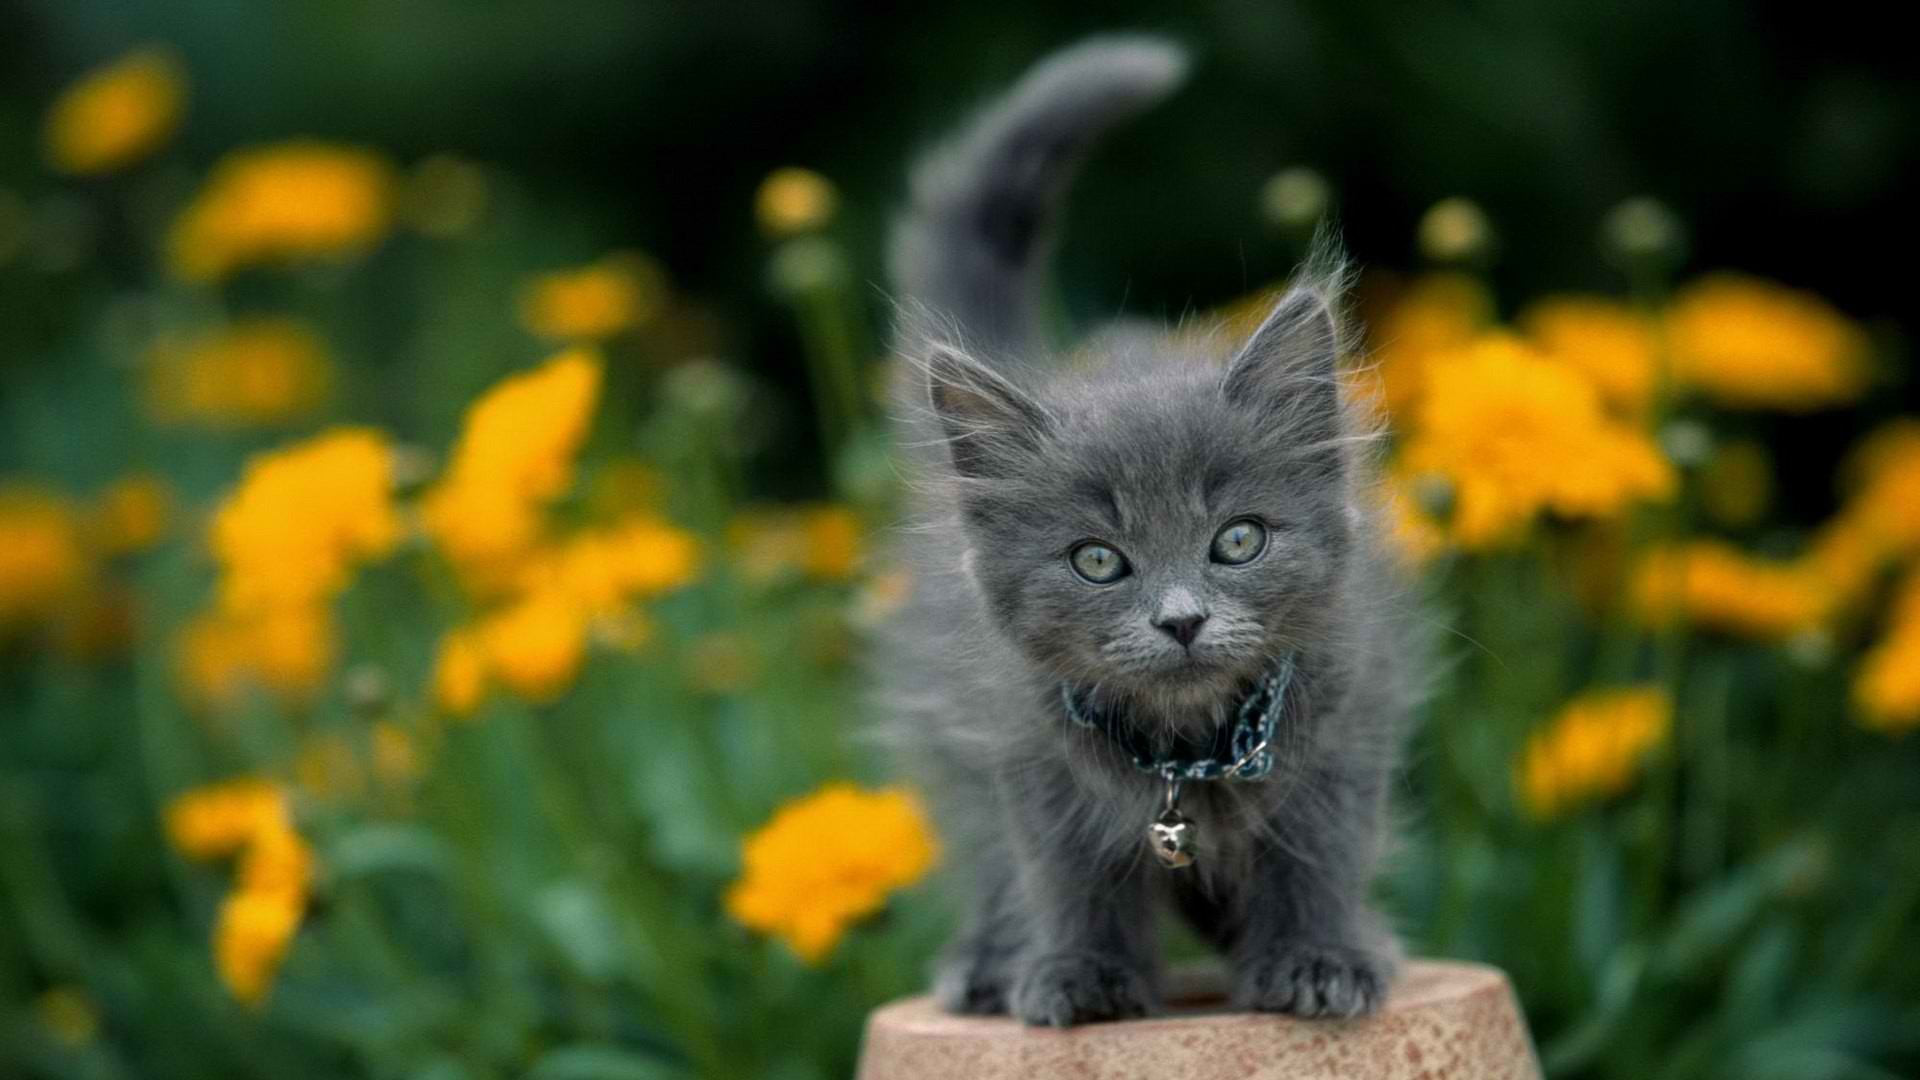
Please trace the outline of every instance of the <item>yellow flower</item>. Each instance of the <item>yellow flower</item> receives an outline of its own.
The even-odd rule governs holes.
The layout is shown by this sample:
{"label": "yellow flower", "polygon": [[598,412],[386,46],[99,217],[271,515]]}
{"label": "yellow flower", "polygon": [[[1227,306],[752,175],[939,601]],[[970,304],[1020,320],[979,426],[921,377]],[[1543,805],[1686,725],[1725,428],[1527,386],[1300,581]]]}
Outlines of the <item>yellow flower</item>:
{"label": "yellow flower", "polygon": [[726,895],[726,909],[734,920],[751,929],[779,937],[808,963],[822,962],[852,924],[878,911],[892,892],[916,883],[933,867],[938,849],[928,823],[915,797],[900,789],[864,791],[848,783],[834,783],[780,808],[766,825],[743,841],[743,873]]}
{"label": "yellow flower", "polygon": [[1417,280],[1373,322],[1374,353],[1371,365],[1359,371],[1361,383],[1387,415],[1397,422],[1411,418],[1425,387],[1427,366],[1434,356],[1459,349],[1481,335],[1492,322],[1494,305],[1484,286],[1472,277],[1454,274],[1431,274]]}
{"label": "yellow flower", "polygon": [[197,337],[163,342],[152,351],[147,373],[147,408],[155,421],[164,424],[194,423],[217,427],[248,427],[284,424],[312,413],[326,401],[333,383],[332,366],[321,338],[304,323],[284,317],[252,317]]}
{"label": "yellow flower", "polygon": [[1450,485],[1454,503],[1448,530],[1456,542],[1467,548],[1488,548],[1519,539],[1536,516],[1546,511],[1566,517],[1607,519],[1621,515],[1635,500],[1666,498],[1675,485],[1672,469],[1653,442],[1641,432],[1608,417],[1594,388],[1567,368],[1544,359],[1514,338],[1493,334],[1456,353],[1433,359],[1427,372],[1428,385],[1399,466],[1422,483],[1434,477]]}
{"label": "yellow flower", "polygon": [[1558,815],[1575,804],[1623,792],[1632,780],[1634,769],[1649,751],[1666,741],[1671,724],[1672,703],[1662,690],[1648,686],[1592,692],[1567,703],[1547,728],[1530,738],[1515,771],[1521,802],[1534,817],[1544,819]]}
{"label": "yellow flower", "polygon": [[470,405],[445,474],[422,502],[422,516],[426,528],[473,590],[492,591],[507,583],[541,538],[544,505],[566,492],[572,482],[575,455],[587,434],[600,388],[602,365],[598,355],[588,349],[571,349],[555,356],[540,367],[505,379]]}
{"label": "yellow flower", "polygon": [[829,505],[752,509],[739,514],[728,526],[727,537],[746,578],[762,584],[796,572],[823,581],[843,581],[851,578],[863,554],[863,536],[858,516],[845,506]]}
{"label": "yellow flower", "polygon": [[215,926],[213,947],[216,970],[229,992],[246,1005],[258,1005],[264,998],[306,909],[314,874],[314,852],[294,828],[287,793],[277,785],[257,778],[242,778],[195,789],[175,798],[166,809],[166,823],[170,841],[185,857],[204,860],[238,854],[239,861],[232,890],[223,901]]}
{"label": "yellow flower", "polygon": [[262,832],[283,826],[288,820],[289,811],[284,790],[267,780],[245,777],[196,788],[175,797],[165,808],[164,821],[169,842],[179,854],[194,860],[209,860],[237,854]]}
{"label": "yellow flower", "polygon": [[1920,553],[1920,420],[1902,419],[1886,425],[1867,437],[1850,458],[1846,469],[1854,489],[1840,515],[1848,527],[1858,532],[1861,542],[1872,545],[1883,558]]}
{"label": "yellow flower", "polygon": [[1681,291],[1666,316],[1666,332],[1677,381],[1721,405],[1736,408],[1768,408],[1804,411],[1855,401],[1866,390],[1868,341],[1855,325],[1816,296],[1750,278],[1727,274],[1710,276]]}
{"label": "yellow flower", "polygon": [[433,671],[433,694],[436,705],[442,711],[455,716],[468,716],[478,707],[486,691],[488,679],[486,652],[478,635],[470,630],[455,630],[444,635],[440,642]]}
{"label": "yellow flower", "polygon": [[310,141],[296,141],[232,152],[217,163],[202,189],[174,222],[168,237],[168,258],[174,274],[189,281],[219,280],[237,269],[262,263],[309,259],[343,259],[369,251],[386,236],[392,213],[394,179],[389,164],[369,151]]}
{"label": "yellow flower", "polygon": [[209,531],[209,546],[222,571],[221,596],[224,609],[240,614],[268,608],[306,605],[330,598],[346,585],[349,571],[358,563],[384,556],[399,542],[402,530],[392,491],[392,449],[384,434],[366,428],[339,428],[282,449],[257,456],[248,462],[239,485],[216,509]]}
{"label": "yellow flower", "polygon": [[526,284],[519,299],[521,324],[537,336],[561,340],[601,340],[650,321],[664,304],[665,276],[654,261],[636,253],[616,253],[581,268],[536,275]]}
{"label": "yellow flower", "polygon": [[505,687],[527,700],[543,704],[556,700],[572,685],[584,659],[588,635],[587,617],[580,607],[557,594],[538,593],[509,605],[484,619],[476,629],[486,660],[486,667]]}
{"label": "yellow flower", "polygon": [[1864,727],[1899,736],[1920,727],[1920,570],[1910,571],[1889,612],[1887,635],[1864,656],[1853,680],[1853,697],[1861,713]]}
{"label": "yellow flower", "polygon": [[1519,323],[1531,342],[1547,357],[1574,368],[1591,381],[1609,407],[1623,415],[1642,415],[1651,401],[1658,378],[1657,348],[1652,325],[1631,307],[1603,298],[1569,296],[1539,301],[1520,317]]}
{"label": "yellow flower", "polygon": [[180,121],[186,98],[186,75],[177,55],[170,48],[149,47],[135,51],[84,76],[57,99],[48,114],[45,132],[45,157],[55,170],[74,175],[92,175],[115,170],[148,156],[174,133]]}
{"label": "yellow flower", "polygon": [[1684,546],[1653,551],[1640,563],[1633,585],[1633,604],[1642,618],[1657,624],[1680,617],[1703,628],[1764,640],[1779,640],[1818,625],[1835,605],[1834,591],[1808,563],[1775,562],[1750,558],[1724,542],[1700,539]]}
{"label": "yellow flower", "polygon": [[78,987],[63,985],[50,988],[39,995],[35,1002],[35,1010],[42,1025],[62,1043],[70,1047],[79,1047],[90,1043],[98,1033],[100,1016],[98,1008],[89,996]]}
{"label": "yellow flower", "polygon": [[108,555],[142,551],[158,542],[166,531],[171,513],[172,496],[165,482],[158,475],[134,472],[109,485],[97,496],[91,515],[91,527],[97,548]]}
{"label": "yellow flower", "polygon": [[1447,547],[1446,529],[1422,507],[1413,489],[1415,485],[1403,475],[1395,474],[1381,492],[1381,514],[1387,530],[1388,548],[1408,567],[1419,568]]}
{"label": "yellow flower", "polygon": [[217,974],[236,1000],[251,1007],[261,1005],[292,943],[305,910],[305,897],[277,893],[240,890],[231,893],[222,901],[214,932],[214,955]]}
{"label": "yellow flower", "polygon": [[819,174],[807,169],[789,166],[777,169],[764,179],[755,196],[755,213],[762,231],[770,237],[778,239],[821,229],[833,218],[837,205],[837,195],[832,183]]}
{"label": "yellow flower", "polygon": [[41,621],[58,613],[65,602],[81,591],[92,570],[74,512],[66,501],[53,494],[23,485],[0,484],[0,634],[21,625]]}

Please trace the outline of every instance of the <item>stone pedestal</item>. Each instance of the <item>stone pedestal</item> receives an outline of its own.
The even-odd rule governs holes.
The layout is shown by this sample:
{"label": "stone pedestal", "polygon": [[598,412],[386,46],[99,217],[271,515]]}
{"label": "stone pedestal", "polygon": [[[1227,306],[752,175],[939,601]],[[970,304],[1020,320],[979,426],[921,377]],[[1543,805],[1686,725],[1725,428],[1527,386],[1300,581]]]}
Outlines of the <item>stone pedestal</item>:
{"label": "stone pedestal", "polygon": [[1217,973],[1187,973],[1170,987],[1171,1012],[1157,1018],[1056,1030],[1029,1028],[1012,1019],[949,1016],[925,997],[902,1000],[876,1010],[868,1020],[858,1080],[929,1080],[949,1077],[970,1080],[1345,1080],[1540,1080],[1540,1069],[1510,985],[1499,970],[1474,964],[1415,961],[1406,966],[1380,1013],[1360,1021],[1326,1021],[1224,1011]]}

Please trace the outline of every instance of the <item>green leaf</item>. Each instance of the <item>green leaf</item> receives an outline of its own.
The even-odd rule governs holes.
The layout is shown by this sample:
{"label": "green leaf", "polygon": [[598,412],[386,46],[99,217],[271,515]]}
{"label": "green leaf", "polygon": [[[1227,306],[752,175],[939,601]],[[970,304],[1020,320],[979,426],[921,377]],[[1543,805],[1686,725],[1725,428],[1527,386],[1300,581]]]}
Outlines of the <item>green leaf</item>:
{"label": "green leaf", "polygon": [[413,872],[438,877],[450,877],[454,863],[453,855],[445,842],[423,827],[397,824],[370,824],[355,827],[344,832],[327,847],[325,863],[337,877],[344,879],[395,872]]}

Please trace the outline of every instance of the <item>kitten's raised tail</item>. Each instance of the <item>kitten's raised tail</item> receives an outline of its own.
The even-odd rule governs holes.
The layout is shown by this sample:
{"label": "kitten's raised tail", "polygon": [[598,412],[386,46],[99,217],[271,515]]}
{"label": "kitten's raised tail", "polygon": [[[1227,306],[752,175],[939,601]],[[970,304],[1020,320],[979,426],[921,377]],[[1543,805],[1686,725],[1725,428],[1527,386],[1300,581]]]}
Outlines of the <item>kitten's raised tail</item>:
{"label": "kitten's raised tail", "polygon": [[891,271],[905,298],[961,325],[971,346],[993,356],[1017,353],[1033,342],[1037,323],[1035,281],[1045,254],[1054,209],[1076,166],[1099,136],[1120,121],[1165,97],[1180,83],[1187,69],[1186,53],[1172,42],[1152,36],[1097,37],[1056,53],[1036,65],[1010,92],[988,105],[964,130],[919,160],[911,175],[909,206],[896,222],[891,247]]}

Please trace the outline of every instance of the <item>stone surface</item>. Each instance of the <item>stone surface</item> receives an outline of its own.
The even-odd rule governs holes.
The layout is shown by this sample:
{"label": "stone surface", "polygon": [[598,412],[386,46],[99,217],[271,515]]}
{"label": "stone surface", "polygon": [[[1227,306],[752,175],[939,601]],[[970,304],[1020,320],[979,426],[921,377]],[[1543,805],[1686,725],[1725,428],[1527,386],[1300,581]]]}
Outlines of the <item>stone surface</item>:
{"label": "stone surface", "polygon": [[1032,1029],[1010,1019],[948,1016],[925,996],[882,1006],[868,1020],[858,1080],[925,1080],[950,1077],[983,1080],[1070,1078],[1074,1080],[1508,1080],[1537,1080],[1542,1074],[1507,978],[1496,969],[1473,964],[1417,961],[1406,965],[1381,1013],[1363,1020],[1330,1021],[1222,1011],[1215,973],[1188,973],[1170,986],[1171,1012],[1151,1019],[1091,1025],[1065,1030]]}

